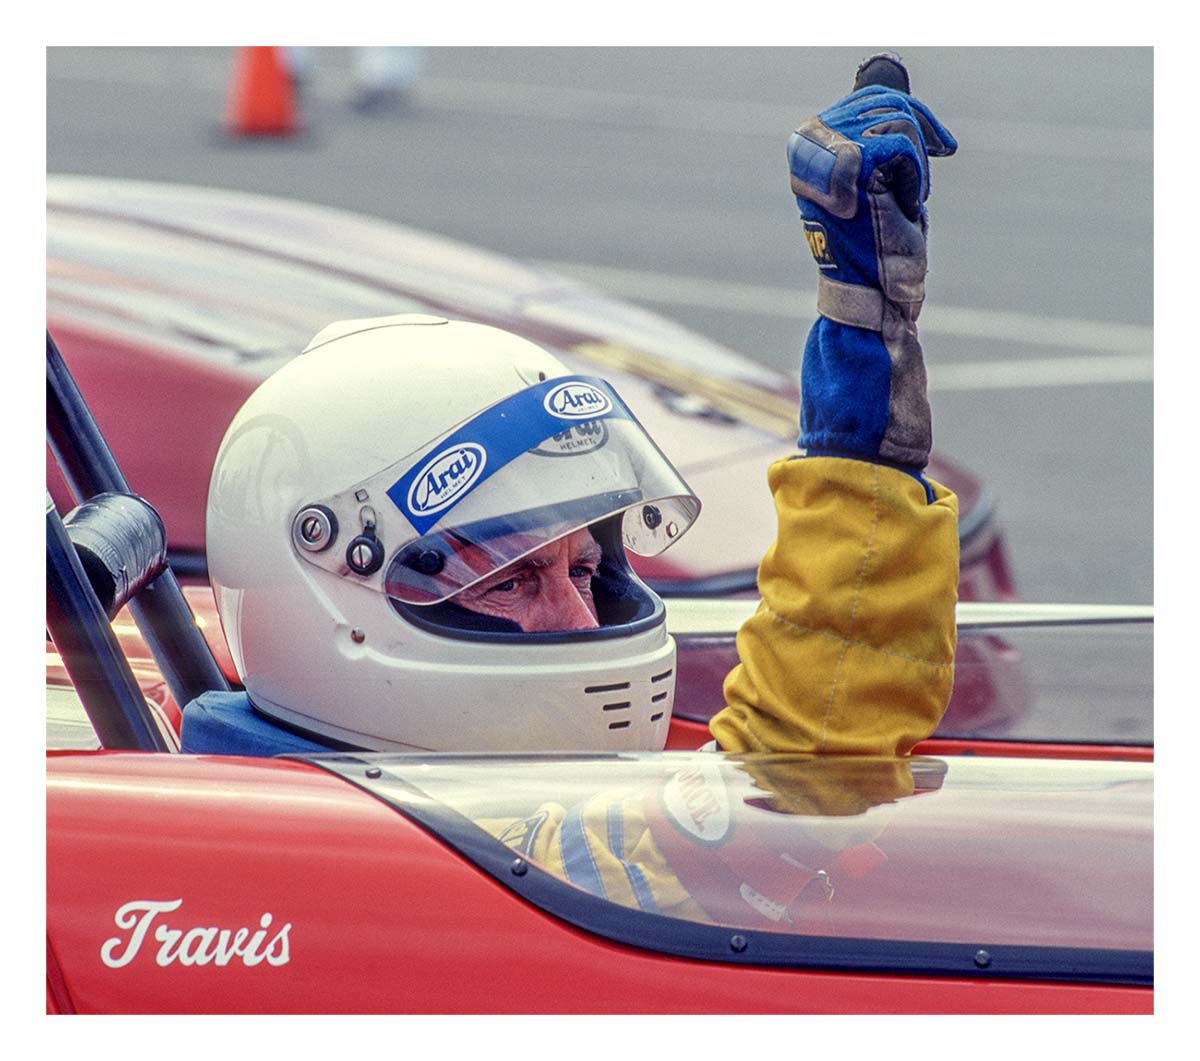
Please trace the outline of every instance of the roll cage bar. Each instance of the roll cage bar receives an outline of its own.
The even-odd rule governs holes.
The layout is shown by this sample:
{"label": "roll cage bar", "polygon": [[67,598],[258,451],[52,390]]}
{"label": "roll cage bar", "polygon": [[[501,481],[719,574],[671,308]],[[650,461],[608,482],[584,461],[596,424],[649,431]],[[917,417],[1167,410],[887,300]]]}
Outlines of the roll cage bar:
{"label": "roll cage bar", "polygon": [[[47,630],[73,682],[96,733],[105,749],[169,751],[109,623],[110,616],[127,603],[175,701],[182,707],[205,691],[230,689],[166,560],[166,540],[156,513],[137,498],[137,515],[131,518],[128,500],[135,497],[50,334],[47,330],[47,442],[77,503],[90,505],[99,515],[85,526],[73,519],[80,509],[61,519],[47,493]],[[83,543],[95,544],[98,529],[106,563],[99,565]],[[97,566],[110,572],[117,585],[98,589]]]}

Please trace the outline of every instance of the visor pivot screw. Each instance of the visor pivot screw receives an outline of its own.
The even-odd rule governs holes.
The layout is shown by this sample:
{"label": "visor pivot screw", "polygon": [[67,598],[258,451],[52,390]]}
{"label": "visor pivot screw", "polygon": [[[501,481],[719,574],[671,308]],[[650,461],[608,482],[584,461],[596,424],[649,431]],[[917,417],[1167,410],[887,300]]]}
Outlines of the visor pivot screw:
{"label": "visor pivot screw", "polygon": [[444,557],[439,551],[430,549],[422,551],[417,559],[417,570],[427,575],[435,575],[441,572],[444,566]]}
{"label": "visor pivot screw", "polygon": [[382,775],[382,770],[378,767],[370,767],[365,772],[365,777],[368,779],[379,779]]}
{"label": "visor pivot screw", "polygon": [[669,538],[673,538],[677,536],[679,532],[678,525],[674,522],[669,522],[666,527],[666,533]]}
{"label": "visor pivot screw", "polygon": [[747,948],[748,942],[745,936],[739,934],[731,937],[730,942],[730,946],[733,951],[737,953],[743,953]]}
{"label": "visor pivot screw", "polygon": [[427,576],[435,576],[443,570],[445,563],[445,557],[437,549],[426,549],[418,551],[414,549],[405,554],[401,562],[418,573]]}
{"label": "visor pivot screw", "polygon": [[382,565],[384,557],[384,550],[377,538],[372,535],[363,534],[353,539],[347,548],[346,555],[346,561],[351,570],[361,576],[368,576],[378,570]]}
{"label": "visor pivot screw", "polygon": [[989,953],[986,949],[980,949],[975,952],[974,957],[974,964],[979,968],[985,968],[989,966],[991,962],[991,957]]}
{"label": "visor pivot screw", "polygon": [[662,521],[662,515],[660,509],[653,505],[644,506],[642,514],[645,525],[652,531],[658,528]]}
{"label": "visor pivot screw", "polygon": [[528,869],[528,865],[524,859],[518,858],[512,862],[510,869],[513,875],[520,877],[525,875]]}
{"label": "visor pivot screw", "polygon": [[361,629],[356,628],[351,630],[350,636],[352,641],[359,644],[363,643],[365,640],[365,632]]}
{"label": "visor pivot screw", "polygon": [[311,505],[302,510],[293,520],[293,539],[298,547],[309,552],[320,552],[331,546],[337,533],[337,521],[331,510],[322,505]]}

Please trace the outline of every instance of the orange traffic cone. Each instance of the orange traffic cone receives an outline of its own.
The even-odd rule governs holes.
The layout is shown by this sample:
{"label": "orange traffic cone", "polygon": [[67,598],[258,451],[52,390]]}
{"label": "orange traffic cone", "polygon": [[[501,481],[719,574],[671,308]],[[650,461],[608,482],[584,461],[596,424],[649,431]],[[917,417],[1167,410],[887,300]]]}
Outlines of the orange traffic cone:
{"label": "orange traffic cone", "polygon": [[226,116],[226,130],[230,135],[242,137],[255,136],[288,136],[298,130],[298,118],[291,75],[285,65],[282,49],[277,47],[244,47],[238,49]]}

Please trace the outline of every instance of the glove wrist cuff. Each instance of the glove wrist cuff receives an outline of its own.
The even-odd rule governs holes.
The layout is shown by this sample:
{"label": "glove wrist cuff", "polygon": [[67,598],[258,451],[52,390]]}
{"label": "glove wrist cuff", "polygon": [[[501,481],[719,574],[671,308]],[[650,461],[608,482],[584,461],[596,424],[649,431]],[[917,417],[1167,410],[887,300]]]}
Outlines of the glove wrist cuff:
{"label": "glove wrist cuff", "polygon": [[818,277],[817,302],[817,312],[825,318],[842,324],[882,333],[885,301],[883,292],[876,288],[844,283],[822,275]]}

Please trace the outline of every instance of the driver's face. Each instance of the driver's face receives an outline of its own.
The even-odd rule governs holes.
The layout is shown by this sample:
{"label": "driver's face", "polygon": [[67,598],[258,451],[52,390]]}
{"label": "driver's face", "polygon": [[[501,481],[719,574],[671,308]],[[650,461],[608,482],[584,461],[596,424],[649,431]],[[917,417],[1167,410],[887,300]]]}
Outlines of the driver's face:
{"label": "driver's face", "polygon": [[469,610],[515,622],[526,632],[564,631],[595,628],[599,625],[590,582],[600,565],[601,549],[588,530],[584,528],[541,548],[455,595],[452,601]]}

